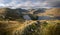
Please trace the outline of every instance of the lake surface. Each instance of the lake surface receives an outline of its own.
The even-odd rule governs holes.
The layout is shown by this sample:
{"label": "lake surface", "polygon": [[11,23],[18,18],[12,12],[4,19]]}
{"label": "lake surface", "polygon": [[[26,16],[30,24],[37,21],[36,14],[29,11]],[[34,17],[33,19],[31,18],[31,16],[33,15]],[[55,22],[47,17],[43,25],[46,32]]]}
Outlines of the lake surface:
{"label": "lake surface", "polygon": [[22,17],[26,20],[31,20],[31,17],[29,15],[25,15]]}
{"label": "lake surface", "polygon": [[56,19],[60,20],[60,17],[56,17],[44,16],[40,16],[39,15],[38,20],[56,20]]}
{"label": "lake surface", "polygon": [[[36,19],[39,20],[56,20],[56,19],[60,20],[60,17],[56,17],[44,16],[40,16]],[[30,16],[29,15],[25,15],[22,17],[26,20],[32,20]]]}

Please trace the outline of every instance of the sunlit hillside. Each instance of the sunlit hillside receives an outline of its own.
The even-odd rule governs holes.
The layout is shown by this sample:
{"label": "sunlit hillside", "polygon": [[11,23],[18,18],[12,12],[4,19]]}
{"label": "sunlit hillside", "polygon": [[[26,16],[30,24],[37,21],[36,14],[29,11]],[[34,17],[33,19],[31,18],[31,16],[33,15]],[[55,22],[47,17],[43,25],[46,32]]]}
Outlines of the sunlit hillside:
{"label": "sunlit hillside", "polygon": [[60,23],[57,19],[56,21],[41,21],[37,23],[30,25],[26,28],[25,29],[24,33],[22,34],[25,35],[60,35]]}
{"label": "sunlit hillside", "polygon": [[45,13],[48,15],[59,16],[60,16],[60,8],[52,8],[48,10],[47,9]]}
{"label": "sunlit hillside", "polygon": [[[44,12],[40,11],[40,9],[36,11],[34,12],[36,13],[32,12],[33,10],[29,12],[28,10],[22,9],[15,9],[3,8],[4,9],[0,9],[0,35],[60,35],[60,13],[60,9],[58,8],[45,9],[47,10],[44,9]],[[52,15],[53,17],[54,18],[51,17]],[[59,18],[57,18],[55,17],[59,17]],[[27,12],[24,12],[25,11]],[[38,12],[37,13],[37,11],[38,11]],[[30,13],[27,13],[28,12]],[[32,13],[32,14],[31,15],[31,13]],[[37,16],[37,14],[38,14],[38,15]],[[39,17],[39,15],[40,15],[40,16]]]}
{"label": "sunlit hillside", "polygon": [[18,22],[20,21],[0,21],[0,32],[1,30],[0,35],[60,35],[60,20],[47,20],[35,21],[29,20],[31,21]]}

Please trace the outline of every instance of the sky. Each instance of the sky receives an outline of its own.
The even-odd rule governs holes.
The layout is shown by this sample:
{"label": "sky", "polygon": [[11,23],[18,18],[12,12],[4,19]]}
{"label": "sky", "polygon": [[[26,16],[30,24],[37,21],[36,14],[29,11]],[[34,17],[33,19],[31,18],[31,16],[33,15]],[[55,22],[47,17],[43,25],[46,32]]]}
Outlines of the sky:
{"label": "sky", "polygon": [[60,7],[60,0],[0,0],[0,7],[4,7],[15,8],[23,8],[27,9],[32,8],[42,8],[47,7],[45,8],[54,7]]}

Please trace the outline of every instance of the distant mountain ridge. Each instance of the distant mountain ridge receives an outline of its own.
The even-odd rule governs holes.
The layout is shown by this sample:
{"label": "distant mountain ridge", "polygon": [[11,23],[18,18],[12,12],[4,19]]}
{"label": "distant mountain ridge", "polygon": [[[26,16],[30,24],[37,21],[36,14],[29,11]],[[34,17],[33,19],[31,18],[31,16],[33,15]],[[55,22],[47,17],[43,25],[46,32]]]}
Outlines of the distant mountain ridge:
{"label": "distant mountain ridge", "polygon": [[[35,19],[39,17],[40,18],[42,16],[46,16],[48,17],[49,16],[60,17],[60,8],[56,8],[46,9],[45,8],[33,9],[28,10],[19,8],[15,9],[5,8],[0,8],[0,17],[4,18],[13,19],[19,19],[19,18],[23,19],[23,16],[28,15],[31,19]],[[47,17],[45,17],[45,18],[46,18]],[[48,15],[48,16],[47,16],[47,15]]]}
{"label": "distant mountain ridge", "polygon": [[21,18],[19,17],[23,15],[21,15],[23,12],[25,12],[23,13],[28,12],[28,10],[22,9],[21,8],[15,9],[5,8],[1,8],[0,11],[0,17],[9,18]]}

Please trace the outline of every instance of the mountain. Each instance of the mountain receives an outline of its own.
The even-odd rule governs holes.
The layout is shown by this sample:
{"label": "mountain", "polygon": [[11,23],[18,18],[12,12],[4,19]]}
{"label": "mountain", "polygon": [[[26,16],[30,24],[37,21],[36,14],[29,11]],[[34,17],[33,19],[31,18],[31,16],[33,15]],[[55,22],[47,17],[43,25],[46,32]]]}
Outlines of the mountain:
{"label": "mountain", "polygon": [[45,14],[48,15],[59,16],[60,16],[60,8],[52,8],[47,10],[46,10]]}
{"label": "mountain", "polygon": [[[59,15],[60,17],[60,8],[53,8],[47,9],[43,8],[35,9],[30,9],[28,10],[19,8],[15,9],[5,8],[1,8],[0,11],[0,18],[8,19],[12,20],[11,19],[13,20],[18,19],[24,19],[24,17],[22,16],[27,15],[33,20],[35,19],[39,19],[37,17],[41,18],[39,17],[43,16],[51,16],[58,18],[60,18]],[[27,18],[28,18],[28,17],[27,16]],[[47,18],[48,17],[46,17],[46,18]]]}
{"label": "mountain", "polygon": [[29,13],[31,14],[35,14],[44,13],[46,9],[47,8],[40,8],[36,9],[29,9]]}
{"label": "mountain", "polygon": [[46,9],[44,8],[40,8],[38,9],[33,13],[35,14],[44,13]]}
{"label": "mountain", "polygon": [[22,9],[21,8],[15,9],[5,8],[1,8],[0,11],[0,17],[5,18],[10,18],[14,19],[19,18],[23,15],[21,14],[28,12],[28,10]]}
{"label": "mountain", "polygon": [[27,11],[29,10],[18,8],[14,10],[21,13],[19,14],[23,14],[29,12]]}

